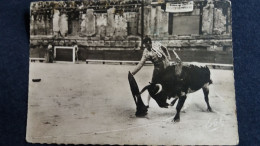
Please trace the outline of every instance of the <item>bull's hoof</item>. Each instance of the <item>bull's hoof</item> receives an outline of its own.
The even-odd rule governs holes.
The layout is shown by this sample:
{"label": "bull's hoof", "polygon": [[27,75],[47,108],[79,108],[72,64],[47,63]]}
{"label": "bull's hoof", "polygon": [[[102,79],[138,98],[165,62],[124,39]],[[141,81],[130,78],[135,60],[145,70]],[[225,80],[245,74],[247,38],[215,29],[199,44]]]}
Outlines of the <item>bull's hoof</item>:
{"label": "bull's hoof", "polygon": [[137,112],[135,113],[136,117],[143,117],[147,115],[147,112]]}
{"label": "bull's hoof", "polygon": [[179,119],[175,119],[172,121],[176,122],[180,122],[180,118]]}
{"label": "bull's hoof", "polygon": [[212,112],[214,111],[210,108],[208,108],[207,110],[208,112]]}
{"label": "bull's hoof", "polygon": [[180,122],[180,117],[179,116],[175,116],[173,120],[175,122]]}

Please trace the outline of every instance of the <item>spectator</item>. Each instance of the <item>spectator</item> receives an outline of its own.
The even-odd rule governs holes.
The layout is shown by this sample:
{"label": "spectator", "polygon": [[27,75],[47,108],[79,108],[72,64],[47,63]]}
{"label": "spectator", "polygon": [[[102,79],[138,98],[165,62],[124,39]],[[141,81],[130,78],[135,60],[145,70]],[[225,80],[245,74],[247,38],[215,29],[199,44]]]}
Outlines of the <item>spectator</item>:
{"label": "spectator", "polygon": [[77,43],[74,43],[75,53],[75,60],[77,64],[79,60],[80,51],[78,47]]}
{"label": "spectator", "polygon": [[53,63],[54,59],[54,49],[52,44],[50,42],[47,49],[47,60],[49,63]]}

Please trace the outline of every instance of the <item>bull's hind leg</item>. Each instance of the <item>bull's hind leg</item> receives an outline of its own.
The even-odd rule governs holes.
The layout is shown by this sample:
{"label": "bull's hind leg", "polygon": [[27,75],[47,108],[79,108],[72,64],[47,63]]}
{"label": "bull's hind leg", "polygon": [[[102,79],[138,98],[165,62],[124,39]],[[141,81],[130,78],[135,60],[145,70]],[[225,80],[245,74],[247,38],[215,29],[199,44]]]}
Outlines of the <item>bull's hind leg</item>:
{"label": "bull's hind leg", "polygon": [[178,103],[176,108],[177,112],[173,120],[175,121],[173,122],[179,122],[180,120],[180,112],[183,106],[186,99],[186,95],[182,96],[180,96],[179,99]]}
{"label": "bull's hind leg", "polygon": [[208,83],[204,85],[202,89],[203,89],[204,96],[206,104],[207,104],[207,108],[209,109],[206,109],[210,112],[212,112],[212,110],[209,103],[209,97],[208,99],[209,91],[209,83]]}

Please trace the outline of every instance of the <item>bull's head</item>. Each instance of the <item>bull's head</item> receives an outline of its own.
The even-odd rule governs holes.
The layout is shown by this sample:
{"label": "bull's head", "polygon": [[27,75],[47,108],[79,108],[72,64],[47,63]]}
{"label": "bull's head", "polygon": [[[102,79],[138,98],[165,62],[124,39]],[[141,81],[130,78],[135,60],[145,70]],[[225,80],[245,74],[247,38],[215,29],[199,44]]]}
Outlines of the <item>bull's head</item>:
{"label": "bull's head", "polygon": [[168,103],[166,103],[167,97],[168,97],[166,93],[167,92],[164,92],[161,84],[159,84],[149,83],[151,84],[146,86],[141,90],[140,94],[142,94],[145,90],[149,90],[148,91],[151,96],[157,103],[160,107],[166,108],[168,107]]}
{"label": "bull's head", "polygon": [[162,91],[162,86],[163,85],[159,84],[150,83],[150,84],[146,86],[141,90],[140,94],[142,94],[145,90],[149,90],[148,91],[151,96],[154,96],[158,94]]}

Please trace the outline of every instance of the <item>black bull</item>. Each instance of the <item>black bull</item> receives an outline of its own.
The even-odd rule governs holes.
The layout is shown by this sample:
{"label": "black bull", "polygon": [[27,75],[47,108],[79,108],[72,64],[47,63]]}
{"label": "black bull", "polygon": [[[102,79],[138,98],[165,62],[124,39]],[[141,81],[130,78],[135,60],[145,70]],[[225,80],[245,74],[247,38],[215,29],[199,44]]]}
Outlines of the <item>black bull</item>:
{"label": "black bull", "polygon": [[[160,74],[159,80],[155,83],[151,83],[143,88],[140,93],[137,85],[133,77],[131,77],[131,74],[128,76],[131,88],[137,107],[136,116],[143,116],[147,114],[148,108],[149,107],[145,106],[141,98],[141,94],[147,89],[151,96],[157,103],[160,107],[165,108],[169,106],[173,106],[177,99],[179,99],[178,103],[176,108],[177,112],[173,120],[176,122],[180,121],[180,112],[186,99],[188,93],[194,92],[202,88],[207,106],[207,110],[211,112],[212,110],[209,104],[208,96],[209,92],[209,85],[213,82],[210,78],[210,72],[209,68],[205,66],[190,65],[186,65],[182,67],[182,73],[181,78],[175,75],[175,66],[168,67],[165,71]],[[171,104],[168,104],[166,101],[171,98],[175,98]],[[136,87],[131,86],[131,79],[136,85]]]}

